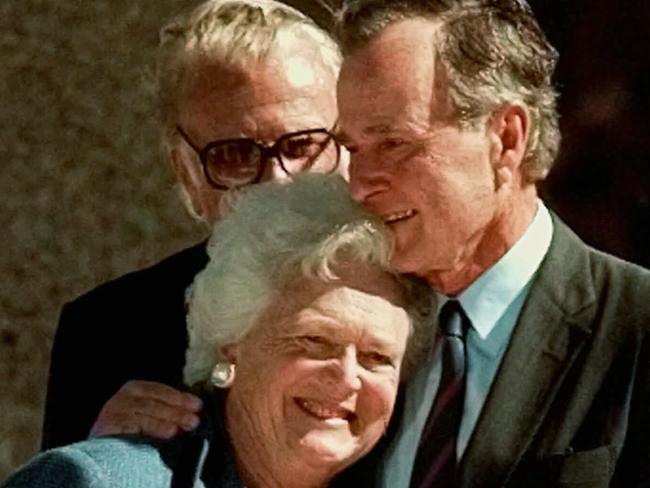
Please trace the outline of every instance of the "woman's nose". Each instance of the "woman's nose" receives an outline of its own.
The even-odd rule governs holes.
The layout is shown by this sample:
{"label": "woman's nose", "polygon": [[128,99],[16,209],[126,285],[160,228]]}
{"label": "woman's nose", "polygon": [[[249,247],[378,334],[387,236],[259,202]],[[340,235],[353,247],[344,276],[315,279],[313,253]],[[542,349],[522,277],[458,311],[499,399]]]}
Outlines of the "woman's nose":
{"label": "woman's nose", "polygon": [[338,380],[340,383],[348,389],[353,391],[357,391],[361,389],[362,384],[360,376],[360,365],[358,361],[357,352],[355,346],[348,346],[343,351],[340,359],[339,360],[339,372],[340,376]]}

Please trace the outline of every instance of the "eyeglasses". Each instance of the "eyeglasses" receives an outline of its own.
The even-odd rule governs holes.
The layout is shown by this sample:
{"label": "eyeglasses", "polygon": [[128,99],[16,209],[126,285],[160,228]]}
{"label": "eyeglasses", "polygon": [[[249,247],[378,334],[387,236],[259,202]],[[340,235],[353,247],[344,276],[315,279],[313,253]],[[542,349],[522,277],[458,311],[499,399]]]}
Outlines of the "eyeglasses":
{"label": "eyeglasses", "polygon": [[198,154],[207,180],[214,188],[225,190],[259,182],[264,172],[265,163],[271,158],[276,158],[286,175],[294,175],[306,171],[322,173],[331,173],[337,168],[340,157],[340,148],[329,131],[323,128],[305,130],[284,134],[269,147],[249,138],[219,140],[211,142],[201,149],[195,145],[181,127],[177,126],[176,129],[190,147]]}

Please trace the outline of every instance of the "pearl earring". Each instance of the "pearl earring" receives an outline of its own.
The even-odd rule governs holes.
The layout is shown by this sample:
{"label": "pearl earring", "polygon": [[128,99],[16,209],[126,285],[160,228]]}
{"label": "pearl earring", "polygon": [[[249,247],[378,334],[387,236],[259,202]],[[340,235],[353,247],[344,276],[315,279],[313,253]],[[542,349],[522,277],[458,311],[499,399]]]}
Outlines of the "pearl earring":
{"label": "pearl earring", "polygon": [[229,388],[232,384],[234,380],[235,376],[235,366],[233,363],[223,362],[218,362],[214,367],[211,375],[210,382],[212,385],[218,388]]}

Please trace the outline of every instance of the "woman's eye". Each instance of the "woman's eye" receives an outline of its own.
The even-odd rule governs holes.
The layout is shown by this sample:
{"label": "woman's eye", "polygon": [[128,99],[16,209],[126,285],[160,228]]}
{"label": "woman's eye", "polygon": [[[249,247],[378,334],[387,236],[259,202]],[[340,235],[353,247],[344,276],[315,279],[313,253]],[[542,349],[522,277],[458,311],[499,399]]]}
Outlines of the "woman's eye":
{"label": "woman's eye", "polygon": [[382,366],[393,366],[392,359],[387,355],[377,352],[368,352],[361,354],[360,361],[365,368],[371,369]]}
{"label": "woman's eye", "polygon": [[324,344],[326,343],[326,339],[320,336],[308,335],[309,336],[304,336],[303,339],[309,342],[317,344]]}
{"label": "woman's eye", "polygon": [[327,349],[330,345],[329,341],[325,338],[321,336],[311,335],[307,335],[298,338],[298,342],[306,349],[310,351],[323,351]]}
{"label": "woman's eye", "polygon": [[336,351],[336,349],[328,339],[324,337],[316,335],[307,335],[296,338],[296,343],[300,353],[310,358],[317,359],[329,359]]}

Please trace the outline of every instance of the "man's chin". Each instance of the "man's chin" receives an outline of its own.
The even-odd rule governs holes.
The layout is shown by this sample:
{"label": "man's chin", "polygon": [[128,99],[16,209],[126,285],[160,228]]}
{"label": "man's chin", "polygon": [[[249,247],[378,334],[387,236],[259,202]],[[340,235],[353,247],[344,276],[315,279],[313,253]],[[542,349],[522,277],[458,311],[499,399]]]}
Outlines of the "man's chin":
{"label": "man's chin", "polygon": [[417,275],[420,270],[420,267],[415,259],[413,259],[409,252],[407,247],[396,245],[391,263],[392,267],[399,273],[404,274],[413,274]]}

